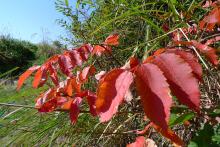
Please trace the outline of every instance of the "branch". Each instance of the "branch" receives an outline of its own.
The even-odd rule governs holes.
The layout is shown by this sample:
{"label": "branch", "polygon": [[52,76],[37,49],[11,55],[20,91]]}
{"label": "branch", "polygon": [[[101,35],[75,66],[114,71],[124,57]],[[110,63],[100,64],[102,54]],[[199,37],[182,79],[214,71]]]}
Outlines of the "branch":
{"label": "branch", "polygon": [[37,109],[33,106],[26,105],[14,104],[4,103],[0,103],[0,107],[2,104],[2,106],[6,106],[17,107],[21,107],[26,108]]}
{"label": "branch", "polygon": [[[209,70],[209,68],[205,62],[200,55],[197,50],[193,45],[192,47],[196,54],[199,58],[200,60],[204,65],[207,70]],[[188,42],[190,42],[190,40],[183,31],[182,28],[179,28],[179,29]]]}
{"label": "branch", "polygon": [[216,33],[218,34],[215,34],[205,37],[202,39],[201,38],[201,42],[205,41],[205,40],[219,36],[220,36],[220,33]]}
{"label": "branch", "polygon": [[[26,105],[14,104],[4,103],[0,103],[0,106],[4,106],[15,107],[19,107],[33,109],[38,109],[34,106]],[[118,112],[118,114],[129,114],[127,113],[134,114],[143,113],[143,111],[121,111],[123,112]],[[54,111],[67,112],[70,110],[59,109],[59,108]],[[81,110],[80,113],[90,113],[90,111]]]}

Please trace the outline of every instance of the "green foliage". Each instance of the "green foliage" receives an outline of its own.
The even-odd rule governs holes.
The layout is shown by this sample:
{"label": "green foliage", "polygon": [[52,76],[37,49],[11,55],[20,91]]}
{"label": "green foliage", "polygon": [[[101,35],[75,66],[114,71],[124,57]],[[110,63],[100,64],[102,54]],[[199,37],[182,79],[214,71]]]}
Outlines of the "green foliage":
{"label": "green foliage", "polygon": [[198,132],[194,138],[192,140],[189,145],[189,147],[218,147],[219,145],[220,144],[216,144],[219,143],[219,140],[218,140],[220,136],[220,126],[219,124],[214,126],[209,124],[210,123],[205,123],[203,127]]}
{"label": "green foliage", "polygon": [[189,23],[187,19],[182,19],[180,12],[185,12],[184,14],[193,18],[191,19],[199,20],[204,11],[196,9],[200,1],[175,1],[165,0],[161,1],[149,0],[150,1],[142,0],[116,0],[112,1],[106,0],[78,0],[75,8],[70,0],[67,6],[64,0],[56,0],[56,9],[65,16],[65,19],[59,19],[58,21],[62,27],[66,28],[68,36],[65,40],[73,45],[77,45],[88,42],[94,44],[98,43],[112,33],[119,33],[122,39],[120,41],[120,47],[117,48],[116,58],[124,62],[132,54],[142,57],[144,52],[147,51],[147,53],[144,57],[146,58],[150,52],[167,44],[169,40],[167,35],[162,36],[165,33],[162,27],[165,23],[170,31],[171,31],[178,27],[185,26]]}
{"label": "green foliage", "polygon": [[35,60],[35,53],[37,50],[37,46],[31,43],[26,41],[22,41],[15,39],[12,38],[8,36],[0,36],[0,73],[3,73],[16,67],[20,68],[19,69],[19,72],[23,72],[24,71],[31,65],[31,61]]}
{"label": "green foliage", "polygon": [[[0,105],[0,143],[6,146],[18,146],[25,145],[32,146],[36,145],[43,146],[49,146],[49,144],[52,146],[56,145],[59,146],[72,146],[73,144],[84,145],[88,144],[88,140],[92,134],[94,130],[92,126],[96,125],[98,121],[97,118],[91,118],[91,116],[86,114],[79,118],[78,122],[75,126],[70,123],[68,114],[64,112],[49,113],[47,114],[37,112],[35,109],[24,108],[14,107],[9,107]],[[15,91],[15,87],[11,86],[4,86],[4,88],[0,88],[0,103],[5,103],[27,105],[34,105],[33,99],[37,97],[39,93],[44,91],[48,87],[37,89],[33,89],[29,87],[23,88],[19,93]],[[102,129],[102,126],[97,125],[95,128]],[[83,136],[77,134],[83,132],[85,132]],[[92,139],[90,143],[93,141]]]}
{"label": "green foliage", "polygon": [[187,113],[185,113],[179,116],[176,114],[171,114],[171,119],[169,123],[170,126],[173,126],[179,124],[183,124],[184,122],[189,120],[195,117],[195,114],[191,112]]}

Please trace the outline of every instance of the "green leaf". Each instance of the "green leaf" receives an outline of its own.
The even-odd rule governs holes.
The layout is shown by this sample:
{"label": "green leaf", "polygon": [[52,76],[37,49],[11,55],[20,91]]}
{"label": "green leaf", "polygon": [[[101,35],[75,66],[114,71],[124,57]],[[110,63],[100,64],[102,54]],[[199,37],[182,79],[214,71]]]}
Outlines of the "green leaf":
{"label": "green leaf", "polygon": [[220,143],[220,134],[212,136],[212,141],[219,143]]}
{"label": "green leaf", "polygon": [[20,67],[14,67],[14,68],[2,74],[0,74],[0,78],[1,78],[13,72],[19,68]]}
{"label": "green leaf", "polygon": [[[177,114],[182,113],[187,110],[188,110],[188,107],[184,105],[178,105],[178,107],[173,107],[171,111],[173,113]],[[178,99],[174,96],[173,95],[173,99],[177,100]]]}
{"label": "green leaf", "polygon": [[208,114],[212,117],[216,117],[220,115],[220,109],[216,109],[214,110],[212,110],[214,111]]}
{"label": "green leaf", "polygon": [[175,125],[184,123],[184,122],[193,118],[194,118],[195,114],[191,112],[190,113],[186,113],[178,117],[177,114],[175,117],[173,114],[173,119],[171,114],[171,118],[172,118],[170,122],[170,126],[174,126]]}
{"label": "green leaf", "polygon": [[191,140],[194,142],[199,146],[197,147],[217,147],[220,145],[218,145],[214,142],[212,140],[212,136],[216,135],[215,134],[214,131],[214,127],[208,123],[206,123],[202,129],[198,131],[198,134]]}
{"label": "green leaf", "polygon": [[69,6],[69,1],[67,0],[65,0],[65,5],[68,6]]}
{"label": "green leaf", "polygon": [[192,141],[191,140],[188,146],[189,147],[198,147],[197,143],[196,143]]}
{"label": "green leaf", "polygon": [[175,121],[178,117],[178,115],[174,113],[171,113],[169,122],[169,126],[175,122]]}

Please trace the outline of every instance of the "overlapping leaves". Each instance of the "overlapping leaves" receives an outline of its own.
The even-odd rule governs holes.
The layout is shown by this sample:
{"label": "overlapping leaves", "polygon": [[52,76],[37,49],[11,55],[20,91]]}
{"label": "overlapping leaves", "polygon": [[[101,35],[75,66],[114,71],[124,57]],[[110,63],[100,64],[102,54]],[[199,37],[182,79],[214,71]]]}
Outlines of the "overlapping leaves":
{"label": "overlapping leaves", "polygon": [[[81,47],[66,51],[62,54],[53,56],[46,61],[43,65],[39,66],[34,66],[30,68],[24,73],[20,76],[18,81],[17,90],[19,90],[29,76],[36,71],[32,84],[34,89],[43,86],[46,82],[49,76],[50,77],[55,86],[50,88],[50,89],[43,93],[37,98],[36,103],[36,108],[41,112],[50,112],[56,110],[65,111],[69,111],[70,115],[71,122],[75,123],[78,117],[80,110],[80,106],[83,102],[83,98],[87,101],[90,111],[93,116],[97,115],[95,108],[96,95],[90,91],[81,89],[81,85],[88,81],[89,77],[95,74],[96,70],[94,66],[92,65],[83,68],[82,70],[78,71],[75,77],[72,72],[76,67],[82,67],[83,63],[87,61],[91,55],[101,54],[106,52],[111,53],[111,46],[115,46],[118,45],[118,40],[119,38],[117,34],[114,34],[107,37],[106,40],[99,46],[103,46],[103,52],[96,51],[95,48],[97,45],[84,44]],[[60,69],[61,74],[62,73],[68,77],[65,81],[59,82],[58,77],[58,73]]]}
{"label": "overlapping leaves", "polygon": [[[36,71],[36,73],[33,82],[33,88],[37,88],[44,85],[47,80],[49,75],[54,84],[57,86],[59,82],[57,74],[57,72],[60,68],[60,71],[64,74],[69,77],[73,77],[72,71],[76,66],[81,67],[83,63],[87,61],[90,55],[100,55],[103,53],[107,52],[111,52],[111,46],[117,46],[119,37],[116,33],[112,35],[108,36],[104,42],[100,45],[99,46],[103,49],[102,51],[98,50],[95,49],[97,45],[85,44],[80,47],[65,51],[63,54],[59,55],[55,55],[48,59],[43,65],[39,66],[34,66],[30,68],[24,73],[20,76],[18,81],[17,90],[19,90],[25,81],[32,73]],[[83,71],[81,76],[81,80],[86,80],[86,77],[84,77],[88,69],[88,68]]]}
{"label": "overlapping leaves", "polygon": [[[155,125],[159,127],[161,132],[167,137],[178,144],[180,144],[180,140],[177,136],[172,133],[168,126],[168,122],[170,117],[170,111],[172,104],[172,98],[171,93],[176,96],[180,103],[187,105],[191,109],[197,112],[201,111],[199,107],[200,101],[200,93],[199,89],[198,82],[201,78],[202,73],[201,66],[196,59],[196,58],[192,53],[181,50],[173,49],[168,49],[161,52],[157,52],[143,63],[134,65],[132,61],[130,68],[122,69],[114,69],[108,73],[100,80],[97,92],[97,96],[96,107],[100,116],[102,122],[110,119],[116,112],[115,112],[125,96],[125,94],[129,89],[134,77],[134,79],[139,96],[140,95],[145,114]],[[120,84],[119,86],[118,81]]]}
{"label": "overlapping leaves", "polygon": [[[109,121],[117,112],[121,104],[126,101],[126,96],[130,91],[131,86],[135,87],[140,98],[146,116],[151,122],[153,128],[178,145],[184,144],[180,138],[169,128],[168,123],[170,116],[170,110],[174,101],[172,97],[175,96],[178,102],[187,106],[195,112],[200,113],[200,98],[199,81],[202,81],[202,68],[194,54],[178,48],[165,49],[160,49],[141,63],[134,57],[130,58],[129,63],[120,68],[113,69],[107,73],[102,71],[96,77],[98,84],[96,93],[86,90],[81,90],[82,84],[87,82],[89,76],[94,75],[96,71],[93,65],[88,66],[77,72],[76,77],[71,71],[77,67],[81,67],[91,56],[95,55],[99,56],[104,53],[111,53],[111,46],[117,46],[119,38],[117,34],[108,36],[103,43],[94,45],[89,44],[85,44],[78,48],[66,51],[60,55],[56,55],[47,60],[42,66],[34,66],[30,68],[23,74],[19,77],[17,90],[19,90],[24,82],[32,73],[36,71],[33,82],[33,87],[37,88],[44,85],[49,77],[50,77],[55,86],[39,96],[36,101],[36,107],[41,112],[50,112],[56,110],[69,111],[71,122],[75,123],[81,110],[80,107],[85,100],[88,102],[90,113],[94,116],[99,116],[101,122]],[[205,43],[201,43],[194,40],[190,41],[182,41],[183,34],[174,34],[173,35],[174,44],[180,45],[185,45],[189,47],[193,46],[206,56],[213,65],[218,65],[218,59],[214,49],[208,45],[220,40],[219,37],[212,38]],[[219,9],[217,5],[214,5],[214,9],[200,22],[200,28],[203,29],[205,24],[208,26],[208,30],[212,30],[216,24],[219,25]],[[135,143],[129,146],[134,146],[138,145],[145,146],[146,142],[144,137],[138,137]],[[58,74],[59,71],[68,77],[65,81],[59,83]],[[198,33],[196,27],[187,29],[183,29],[183,33]]]}

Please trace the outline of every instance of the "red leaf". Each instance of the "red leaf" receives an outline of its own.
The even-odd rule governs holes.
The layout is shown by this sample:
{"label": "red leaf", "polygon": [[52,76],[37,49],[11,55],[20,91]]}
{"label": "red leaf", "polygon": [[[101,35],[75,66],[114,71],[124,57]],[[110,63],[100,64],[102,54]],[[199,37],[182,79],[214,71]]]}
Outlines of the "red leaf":
{"label": "red leaf", "polygon": [[126,147],[147,147],[146,143],[145,138],[144,136],[140,136],[138,137],[137,137],[135,142],[127,145]]}
{"label": "red leaf", "polygon": [[178,138],[180,137],[176,135],[170,128],[164,129],[154,124],[151,125],[157,130],[157,132],[161,133],[164,137],[165,137],[169,139],[177,145],[182,146],[184,146],[184,141],[183,143],[182,139]]}
{"label": "red leaf", "polygon": [[39,66],[34,65],[34,66],[31,67],[27,70],[20,76],[19,77],[17,86],[17,90],[21,90],[20,89],[27,78],[35,71],[39,68],[41,67]]}
{"label": "red leaf", "polygon": [[92,55],[102,56],[100,55],[106,51],[106,49],[105,48],[99,45],[95,45],[93,51],[92,50]]}
{"label": "red leaf", "polygon": [[135,142],[127,145],[126,147],[157,147],[156,143],[151,139],[149,139],[149,138],[145,140],[146,139],[142,136],[138,136],[140,137],[137,137]]}
{"label": "red leaf", "polygon": [[213,2],[211,0],[207,0],[203,6],[201,7],[206,8],[207,8],[211,6],[212,6]]}
{"label": "red leaf", "polygon": [[79,97],[83,98],[88,96],[89,94],[88,95],[89,91],[87,90],[83,91],[82,91],[75,94],[75,97]]}
{"label": "red leaf", "polygon": [[35,75],[34,79],[32,83],[33,88],[38,88],[40,86],[44,86],[42,85],[46,82],[47,78],[47,67],[44,65],[42,65],[37,71]]}
{"label": "red leaf", "polygon": [[102,45],[104,46],[99,45],[95,45],[93,51],[92,50],[92,55],[95,55],[100,56],[104,53],[111,53],[112,51],[111,47],[109,46]]}
{"label": "red leaf", "polygon": [[72,76],[72,74],[70,70],[73,68],[70,57],[67,55],[60,55],[58,61],[58,63],[62,72],[66,75],[70,77]]}
{"label": "red leaf", "polygon": [[135,72],[136,76],[135,83],[136,81],[136,86],[138,93],[141,97],[142,104],[144,108],[145,113],[150,120],[163,128],[167,128],[170,115],[170,109],[172,102],[172,97],[170,96],[170,92],[168,82],[167,84],[166,79],[163,74],[161,70],[155,65],[149,63],[147,64],[143,64],[138,67]]}
{"label": "red leaf", "polygon": [[216,36],[216,37],[210,39],[206,41],[205,45],[209,45],[214,43],[218,41],[220,41],[220,36]]}
{"label": "red leaf", "polygon": [[51,93],[50,93],[44,97],[43,97],[39,99],[38,100],[36,104],[36,108],[38,108],[38,111],[41,112],[51,112],[55,110],[59,106],[61,106],[61,109],[64,110],[69,110],[70,106],[69,105],[69,101],[73,100],[71,99],[66,98],[68,97],[56,96],[55,91],[51,91]]}
{"label": "red leaf", "polygon": [[59,55],[55,55],[51,57],[45,62],[45,64],[50,62],[52,64],[57,62],[59,57]]}
{"label": "red leaf", "polygon": [[195,46],[198,50],[199,48],[200,52],[204,54],[212,64],[216,66],[217,64],[218,66],[218,55],[217,57],[215,49],[204,44],[202,44],[194,40],[192,40],[193,46]]}
{"label": "red leaf", "polygon": [[54,89],[50,89],[44,93],[40,95],[36,102],[35,106],[38,110],[40,112],[50,112],[56,109],[57,105],[57,101],[56,97],[55,93],[56,95],[56,90]]}
{"label": "red leaf", "polygon": [[[191,34],[195,35],[198,34],[198,30],[197,25],[193,24],[192,26],[182,28],[182,30],[184,33],[184,34],[188,35],[186,34],[193,35]],[[180,41],[180,43],[183,37],[183,34],[182,33],[178,31],[174,31],[172,34],[172,37],[173,41],[178,41],[176,42]]]}
{"label": "red leaf", "polygon": [[143,136],[138,136],[135,141],[135,142],[132,143],[127,145],[126,147],[147,147],[146,144],[145,137]]}
{"label": "red leaf", "polygon": [[200,29],[205,29],[209,31],[213,30],[214,27],[217,23],[219,26],[220,22],[220,8],[217,7],[215,8],[206,16],[204,18],[201,22],[200,20],[199,27],[200,25]]}
{"label": "red leaf", "polygon": [[81,84],[77,82],[76,78],[74,77],[69,78],[67,79],[66,84],[64,88],[65,93],[69,96],[72,96],[74,91],[76,93],[82,92],[81,91]]}
{"label": "red leaf", "polygon": [[58,99],[54,98],[49,100],[43,104],[42,105],[38,110],[40,112],[51,112],[55,110],[57,106],[57,100]]}
{"label": "red leaf", "polygon": [[200,93],[197,79],[193,76],[191,67],[178,55],[171,53],[165,53],[160,55],[155,58],[153,63],[154,63],[163,71],[165,76],[167,79],[171,89],[172,93],[177,96],[177,97],[181,103],[186,105],[190,108],[198,112],[200,108],[199,109],[200,99]]}
{"label": "red leaf", "polygon": [[68,53],[70,54],[68,54],[71,60],[73,66],[74,65],[81,66],[83,62],[81,57],[78,51],[77,50],[73,50]]}
{"label": "red leaf", "polygon": [[87,80],[89,76],[94,74],[96,71],[95,67],[92,65],[93,66],[88,66],[83,69],[80,73],[79,76],[79,80],[83,83]]}
{"label": "red leaf", "polygon": [[83,61],[86,61],[88,59],[90,52],[90,47],[89,47],[85,45],[82,46],[76,50],[79,52],[79,53]]}
{"label": "red leaf", "polygon": [[129,89],[131,82],[132,84],[133,78],[132,73],[128,71],[121,69],[114,69],[105,75],[105,76],[99,83],[98,89],[97,92],[96,109],[100,117],[101,122],[104,122],[110,120],[112,117],[117,111],[118,107],[123,100],[123,99],[125,95]]}
{"label": "red leaf", "polygon": [[67,101],[62,104],[61,107],[62,110],[70,110],[73,100],[72,98],[67,97]]}
{"label": "red leaf", "polygon": [[190,42],[184,41],[174,42],[174,44],[180,44],[188,46],[193,46],[198,49],[199,49],[200,52],[204,54],[213,65],[218,65],[218,55],[217,57],[216,52],[214,48],[210,47],[205,44],[200,43],[194,40],[193,40]]}
{"label": "red leaf", "polygon": [[115,34],[108,36],[105,41],[104,44],[106,45],[110,45],[115,46],[119,45],[119,35],[118,34]]}
{"label": "red leaf", "polygon": [[45,69],[43,65],[42,68],[43,68],[42,71],[42,76],[41,80],[39,84],[39,87],[42,87],[44,85],[48,78],[47,70],[48,70],[46,66]]}
{"label": "red leaf", "polygon": [[144,63],[151,63],[155,57],[156,56],[150,56],[146,58],[143,62]]}
{"label": "red leaf", "polygon": [[132,56],[129,60],[130,66],[131,69],[135,67],[139,64],[139,60],[137,58],[133,57]]}
{"label": "red leaf", "polygon": [[49,99],[54,96],[54,94],[55,90],[50,88],[51,89],[49,89],[45,92],[40,94],[38,98],[37,97],[35,106],[37,109],[41,107],[41,106],[47,99],[48,97]]}
{"label": "red leaf", "polygon": [[93,116],[97,116],[96,108],[95,104],[97,97],[94,93],[90,92],[88,92],[88,96],[86,98],[89,105],[90,112]]}
{"label": "red leaf", "polygon": [[169,25],[170,24],[165,23],[163,24],[162,25],[162,29],[166,32],[168,32],[170,30]]}
{"label": "red leaf", "polygon": [[207,22],[203,20],[199,22],[199,26],[201,30],[206,29],[208,31],[214,30],[212,29],[215,27],[215,23],[205,23]]}
{"label": "red leaf", "polygon": [[98,81],[105,76],[106,72],[107,71],[100,71],[99,73],[95,75],[96,80],[98,80]]}
{"label": "red leaf", "polygon": [[87,52],[91,53],[93,50],[93,48],[91,44],[84,44],[83,47],[85,47],[87,51]]}
{"label": "red leaf", "polygon": [[220,21],[220,9],[219,8],[215,8],[207,15],[209,16],[206,16],[203,20],[207,23],[218,23],[219,25]]}
{"label": "red leaf", "polygon": [[162,54],[164,51],[165,53],[165,48],[161,48],[157,50],[154,52],[155,57],[156,56]]}
{"label": "red leaf", "polygon": [[70,116],[70,119],[72,124],[75,124],[78,118],[79,112],[80,114],[80,109],[79,108],[82,102],[82,98],[80,97],[75,97],[75,98],[71,105],[70,110],[70,114],[69,112]]}
{"label": "red leaf", "polygon": [[200,64],[199,64],[197,59],[192,53],[177,49],[167,49],[166,52],[169,53],[176,53],[174,54],[178,55],[188,63],[191,68],[193,73],[197,79],[201,81],[202,79],[202,68]]}
{"label": "red leaf", "polygon": [[81,83],[79,83],[76,79],[76,77],[73,81],[72,79],[72,85],[75,92],[77,93],[81,92]]}
{"label": "red leaf", "polygon": [[133,96],[131,90],[129,89],[126,93],[124,99],[125,102],[130,102],[133,98]]}
{"label": "red leaf", "polygon": [[65,92],[68,96],[72,96],[73,94],[74,89],[73,88],[73,83],[72,85],[73,80],[76,80],[73,78],[69,78],[68,80],[67,78],[67,83],[65,87]]}
{"label": "red leaf", "polygon": [[56,86],[58,86],[59,82],[56,69],[54,67],[51,63],[48,63],[48,69],[50,76],[51,79]]}
{"label": "red leaf", "polygon": [[181,45],[192,46],[194,44],[192,42],[184,41],[174,41],[172,42],[176,45],[180,45],[181,43]]}

